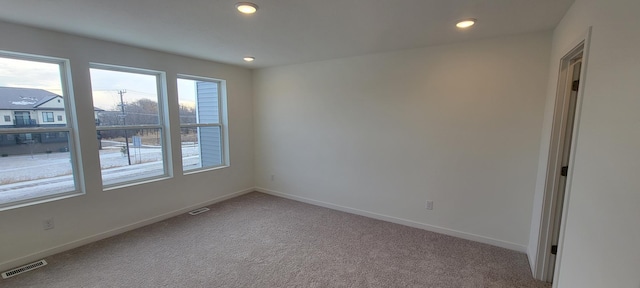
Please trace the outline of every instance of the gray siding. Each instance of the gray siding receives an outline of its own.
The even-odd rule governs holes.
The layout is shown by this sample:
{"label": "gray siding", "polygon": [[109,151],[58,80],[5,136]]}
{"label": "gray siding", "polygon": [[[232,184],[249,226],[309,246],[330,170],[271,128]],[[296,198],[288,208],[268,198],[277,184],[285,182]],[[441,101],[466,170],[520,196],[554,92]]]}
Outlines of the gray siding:
{"label": "gray siding", "polygon": [[[212,82],[196,82],[197,104],[197,111],[198,123],[219,123],[219,87],[218,83]],[[202,167],[217,166],[222,164],[221,128],[217,127],[202,127],[198,129],[201,163]]]}
{"label": "gray siding", "polygon": [[222,164],[222,151],[221,138],[220,127],[201,127],[198,129],[199,134],[201,163],[202,167],[218,166]]}
{"label": "gray siding", "polygon": [[197,104],[197,109],[198,123],[219,123],[219,114],[218,83],[212,82],[196,82]]}

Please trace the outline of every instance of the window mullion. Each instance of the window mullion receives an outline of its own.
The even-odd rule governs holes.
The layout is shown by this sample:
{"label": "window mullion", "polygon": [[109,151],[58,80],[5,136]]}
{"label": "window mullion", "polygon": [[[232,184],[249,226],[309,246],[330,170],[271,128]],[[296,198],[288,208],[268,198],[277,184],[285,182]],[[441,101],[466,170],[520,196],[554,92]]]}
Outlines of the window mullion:
{"label": "window mullion", "polygon": [[200,124],[198,123],[192,123],[188,124],[181,124],[180,127],[183,128],[189,128],[206,127],[222,127],[222,125],[221,124],[213,123]]}
{"label": "window mullion", "polygon": [[35,128],[10,128],[8,129],[4,128],[0,129],[0,134],[15,134],[36,133],[41,133],[62,132],[70,132],[73,130],[69,127],[37,127]]}
{"label": "window mullion", "polygon": [[96,129],[100,131],[121,130],[130,130],[151,129],[163,129],[163,125],[128,125],[126,126],[97,126]]}

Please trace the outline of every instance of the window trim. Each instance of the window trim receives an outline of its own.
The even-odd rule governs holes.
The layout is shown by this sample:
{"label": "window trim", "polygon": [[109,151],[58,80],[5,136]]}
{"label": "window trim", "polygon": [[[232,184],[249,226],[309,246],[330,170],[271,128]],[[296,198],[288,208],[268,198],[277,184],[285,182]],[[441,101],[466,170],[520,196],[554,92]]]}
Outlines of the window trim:
{"label": "window trim", "polygon": [[[171,156],[172,155],[170,129],[168,111],[168,101],[166,83],[166,72],[162,71],[133,67],[100,63],[90,62],[88,68],[95,69],[136,74],[150,75],[156,77],[156,88],[158,100],[158,115],[159,119],[158,124],[144,125],[120,125],[98,126],[94,123],[95,131],[108,130],[125,130],[148,129],[158,129],[161,137],[163,164],[164,173],[161,175],[141,178],[105,185],[102,179],[102,169],[100,166],[100,173],[103,191],[108,191],[168,179],[173,178],[173,164]],[[88,82],[92,83],[91,76]],[[93,94],[93,86],[91,90]]]}
{"label": "window trim", "polygon": [[[176,82],[181,79],[187,80],[198,81],[215,82],[219,84],[218,95],[218,123],[192,123],[182,124],[180,120],[179,131],[183,128],[220,127],[221,157],[222,163],[216,166],[202,167],[188,170],[184,170],[182,155],[180,158],[181,162],[180,166],[184,176],[187,175],[199,173],[229,167],[230,163],[228,145],[227,104],[226,80],[216,78],[200,76],[196,76],[188,74],[176,74]],[[195,113],[198,113],[197,108]],[[179,102],[179,94],[178,97]]]}
{"label": "window trim", "polygon": [[70,191],[66,191],[50,195],[31,198],[12,202],[0,203],[0,211],[3,211],[28,206],[74,197],[86,194],[84,179],[84,174],[81,168],[81,155],[78,132],[76,128],[77,122],[75,104],[75,97],[73,93],[71,78],[71,64],[69,59],[47,56],[0,50],[0,57],[5,58],[53,64],[58,65],[62,92],[62,96],[68,98],[64,103],[64,114],[67,119],[73,119],[73,121],[66,121],[65,126],[59,127],[42,127],[20,128],[0,128],[0,134],[44,133],[68,132],[68,137],[69,155],[72,173],[72,178],[74,182],[74,189]]}

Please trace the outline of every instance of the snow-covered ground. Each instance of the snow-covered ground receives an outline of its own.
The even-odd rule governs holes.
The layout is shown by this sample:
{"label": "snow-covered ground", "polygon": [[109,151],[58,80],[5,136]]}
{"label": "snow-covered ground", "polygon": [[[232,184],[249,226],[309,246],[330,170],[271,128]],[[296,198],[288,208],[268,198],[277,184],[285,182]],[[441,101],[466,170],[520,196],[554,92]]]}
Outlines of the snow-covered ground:
{"label": "snow-covered ground", "polygon": [[[45,154],[23,155],[0,157],[0,203],[4,203],[44,197],[62,192],[75,190],[72,172],[71,157],[69,152]],[[130,148],[131,166],[128,162],[126,155],[120,152],[120,147],[115,146],[104,147],[99,153],[103,184],[107,185],[124,181],[157,176],[164,174],[162,151],[160,147],[147,146],[140,148]],[[193,167],[199,165],[199,149],[197,145],[187,144],[182,146],[183,162],[184,167]]]}

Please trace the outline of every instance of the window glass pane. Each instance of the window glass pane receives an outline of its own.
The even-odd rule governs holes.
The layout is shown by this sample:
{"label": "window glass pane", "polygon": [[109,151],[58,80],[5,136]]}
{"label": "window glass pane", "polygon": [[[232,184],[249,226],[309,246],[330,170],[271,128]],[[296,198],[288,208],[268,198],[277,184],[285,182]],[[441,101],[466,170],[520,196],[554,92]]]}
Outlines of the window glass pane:
{"label": "window glass pane", "polygon": [[0,203],[19,201],[54,195],[64,191],[71,191],[75,190],[69,147],[69,132],[50,132],[48,133],[24,133],[14,134],[4,133],[0,134]]}
{"label": "window glass pane", "polygon": [[[162,176],[165,174],[163,161],[162,140],[161,129],[156,129],[119,130],[97,130],[101,136],[99,156],[102,173],[103,185],[111,185],[119,183],[151,178]],[[128,139],[128,151],[127,144],[124,139]]]}
{"label": "window glass pane", "polygon": [[222,144],[221,139],[221,128],[216,126],[216,127],[181,128],[183,170],[185,171],[202,168],[219,166],[223,164]]}
{"label": "window glass pane", "polygon": [[0,54],[0,206],[8,206],[13,202],[45,197],[77,191],[73,173],[70,139],[71,131],[65,121],[54,122],[54,115],[65,115],[65,101],[69,100],[63,93],[61,71],[61,62],[52,63],[49,58],[31,57],[27,60],[14,58],[8,54]]}
{"label": "window glass pane", "polygon": [[[162,123],[159,111],[158,75],[133,72],[125,72],[92,68],[90,71],[94,104],[97,108],[95,112],[96,118],[97,136],[99,140],[100,158],[103,185],[110,186],[122,183],[134,183],[138,181],[165,176],[164,151],[161,124]],[[149,125],[159,127],[155,128],[124,129],[136,125]],[[103,129],[115,126],[123,129]]]}
{"label": "window glass pane", "polygon": [[[0,57],[0,86],[16,88],[41,89],[57,95],[63,95],[60,73],[60,65],[56,63],[48,63],[44,62]],[[25,99],[26,103],[31,100]],[[26,97],[32,96],[30,95],[23,95]]]}
{"label": "window glass pane", "polygon": [[158,102],[157,79],[157,75],[135,73],[98,69],[90,69],[91,77],[92,91],[94,106],[96,106],[96,116],[101,126],[147,125],[155,125],[160,124]]}
{"label": "window glass pane", "polygon": [[180,114],[181,130],[181,134],[183,161],[183,171],[205,168],[214,167],[223,165],[222,134],[222,128],[220,118],[221,113],[220,100],[220,82],[213,80],[204,80],[200,79],[196,80],[183,78],[178,78],[178,92],[180,108]]}
{"label": "window glass pane", "polygon": [[210,123],[220,123],[219,90],[219,83],[214,81],[199,81],[188,79],[178,79],[178,92],[180,108],[180,114],[181,124],[190,124],[197,123],[201,124]]}

